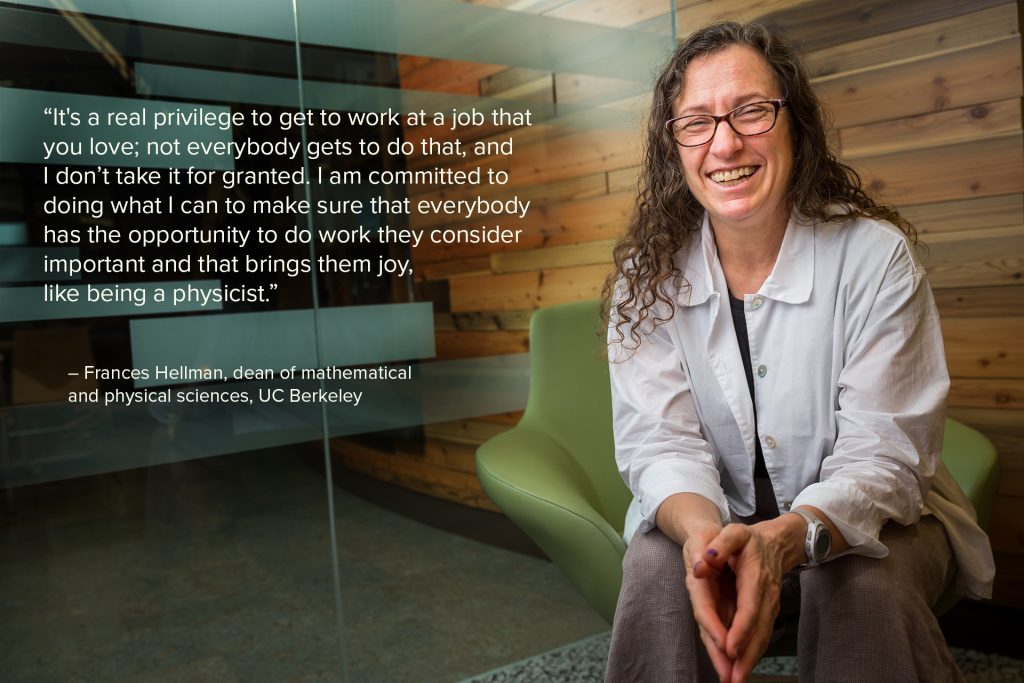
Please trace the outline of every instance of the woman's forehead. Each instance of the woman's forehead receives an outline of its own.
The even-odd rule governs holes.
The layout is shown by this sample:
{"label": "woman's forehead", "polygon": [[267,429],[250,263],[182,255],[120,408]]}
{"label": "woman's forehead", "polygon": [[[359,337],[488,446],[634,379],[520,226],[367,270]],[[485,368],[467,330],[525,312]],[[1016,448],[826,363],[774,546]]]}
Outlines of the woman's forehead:
{"label": "woman's forehead", "polygon": [[691,60],[684,70],[681,79],[679,92],[674,99],[673,108],[677,109],[693,107],[710,106],[721,100],[741,100],[749,96],[758,96],[768,98],[780,96],[777,77],[765,58],[752,48],[740,45],[735,45],[708,54],[698,56]]}

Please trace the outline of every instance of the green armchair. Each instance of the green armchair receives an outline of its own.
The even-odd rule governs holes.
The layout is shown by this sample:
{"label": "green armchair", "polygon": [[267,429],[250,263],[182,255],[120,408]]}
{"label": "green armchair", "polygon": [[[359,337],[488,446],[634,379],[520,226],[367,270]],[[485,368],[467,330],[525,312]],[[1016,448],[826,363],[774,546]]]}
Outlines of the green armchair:
{"label": "green armchair", "polygon": [[[618,473],[614,458],[609,377],[599,319],[599,301],[589,301],[551,307],[536,312],[530,324],[531,380],[526,412],[516,427],[486,442],[476,451],[477,474],[485,490],[511,520],[523,529],[543,550],[606,621],[612,622],[622,577],[621,562],[626,548],[620,534],[631,495]],[[947,420],[942,459],[976,508],[982,528],[988,525],[999,477],[998,460],[993,445],[980,433],[952,420]],[[935,608],[939,614],[955,602],[955,596],[949,592]]]}

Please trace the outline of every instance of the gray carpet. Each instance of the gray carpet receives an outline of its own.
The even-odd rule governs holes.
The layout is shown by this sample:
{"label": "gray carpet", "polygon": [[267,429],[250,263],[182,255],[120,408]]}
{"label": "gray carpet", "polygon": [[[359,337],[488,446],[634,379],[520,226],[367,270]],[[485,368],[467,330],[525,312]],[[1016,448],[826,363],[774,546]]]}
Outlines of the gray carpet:
{"label": "gray carpet", "polygon": [[[337,683],[342,677],[335,610],[324,477],[286,449],[206,459],[73,481],[47,491],[20,490],[0,528],[0,679],[6,683]],[[336,489],[335,500],[347,683],[448,683],[608,629],[552,564],[446,533],[393,513]]]}
{"label": "gray carpet", "polygon": [[[463,683],[599,683],[603,680],[604,664],[608,651],[610,632],[606,632],[467,679]],[[991,655],[952,647],[951,652],[969,683],[1019,683],[1024,680],[1024,662],[999,655]],[[764,676],[797,676],[797,669],[795,657],[777,657],[764,659],[753,673]]]}

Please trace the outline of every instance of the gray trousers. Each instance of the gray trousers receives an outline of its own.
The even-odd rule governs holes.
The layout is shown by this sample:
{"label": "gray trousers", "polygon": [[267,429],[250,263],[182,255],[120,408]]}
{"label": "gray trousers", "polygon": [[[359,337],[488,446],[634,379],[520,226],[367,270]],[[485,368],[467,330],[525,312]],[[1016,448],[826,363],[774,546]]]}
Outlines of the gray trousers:
{"label": "gray trousers", "polygon": [[[781,614],[799,611],[798,660],[800,681],[829,682],[939,682],[965,680],[952,659],[931,608],[954,576],[956,567],[944,528],[928,515],[907,528],[891,522],[884,527],[879,540],[889,548],[889,556],[880,560],[851,555],[784,577]],[[609,682],[689,682],[718,680],[698,633],[685,584],[685,570],[680,546],[656,529],[632,537],[623,562],[624,579],[616,610],[605,681]]]}

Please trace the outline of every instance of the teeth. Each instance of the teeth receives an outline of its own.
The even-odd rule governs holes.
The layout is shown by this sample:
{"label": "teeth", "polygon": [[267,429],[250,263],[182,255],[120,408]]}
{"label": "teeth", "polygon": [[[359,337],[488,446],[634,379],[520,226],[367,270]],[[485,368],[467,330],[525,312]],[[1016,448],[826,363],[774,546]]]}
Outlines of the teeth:
{"label": "teeth", "polygon": [[746,177],[754,173],[757,167],[749,166],[747,167],[741,167],[725,171],[715,172],[710,175],[711,179],[718,183],[722,183]]}

